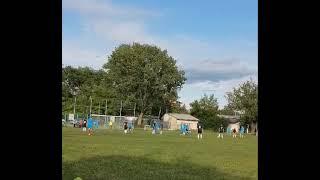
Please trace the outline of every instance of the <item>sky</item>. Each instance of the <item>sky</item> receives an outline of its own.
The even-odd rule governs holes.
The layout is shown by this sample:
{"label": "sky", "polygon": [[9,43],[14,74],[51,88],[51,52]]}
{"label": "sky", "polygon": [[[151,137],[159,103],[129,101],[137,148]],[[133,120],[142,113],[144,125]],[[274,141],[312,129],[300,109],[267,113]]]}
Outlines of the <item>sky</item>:
{"label": "sky", "polygon": [[118,0],[63,0],[63,15],[62,20],[63,24],[62,55],[63,66],[70,65],[75,67],[82,66],[87,66],[97,69],[101,69],[103,64],[107,62],[107,58],[117,46],[123,43],[130,43],[135,42],[152,44],[167,50],[169,55],[176,59],[179,67],[185,71],[187,80],[183,87],[179,92],[179,100],[189,108],[189,103],[201,98],[205,94],[213,94],[218,100],[220,110],[227,104],[225,94],[242,83],[251,79],[257,82],[258,51],[257,47],[258,27],[258,0],[203,0],[199,1],[193,0]]}

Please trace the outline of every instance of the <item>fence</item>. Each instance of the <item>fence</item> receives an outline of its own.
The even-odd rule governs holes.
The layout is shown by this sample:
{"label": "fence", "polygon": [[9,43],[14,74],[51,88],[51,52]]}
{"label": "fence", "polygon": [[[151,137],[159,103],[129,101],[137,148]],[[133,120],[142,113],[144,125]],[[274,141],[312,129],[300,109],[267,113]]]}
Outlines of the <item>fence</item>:
{"label": "fence", "polygon": [[[124,123],[124,122],[128,122],[134,124],[136,124],[138,118],[133,116],[117,116],[107,115],[91,114],[92,119],[96,121],[98,125],[98,128],[109,128],[109,122],[111,121],[114,129],[123,129]],[[88,119],[88,114],[78,113],[77,112],[74,116],[74,118],[76,121],[69,120],[69,113],[62,113],[62,119],[64,119],[65,120],[67,125],[72,126],[74,122],[86,119]],[[159,117],[158,116],[144,115],[143,119],[142,126],[147,125],[152,125],[153,121],[160,121]]]}
{"label": "fence", "polygon": [[124,123],[124,122],[128,122],[134,124],[137,118],[136,117],[128,116],[118,116],[102,115],[92,114],[91,116],[93,120],[97,121],[98,125],[98,128],[110,128],[109,126],[110,120],[112,123],[112,128],[115,129],[123,129]]}

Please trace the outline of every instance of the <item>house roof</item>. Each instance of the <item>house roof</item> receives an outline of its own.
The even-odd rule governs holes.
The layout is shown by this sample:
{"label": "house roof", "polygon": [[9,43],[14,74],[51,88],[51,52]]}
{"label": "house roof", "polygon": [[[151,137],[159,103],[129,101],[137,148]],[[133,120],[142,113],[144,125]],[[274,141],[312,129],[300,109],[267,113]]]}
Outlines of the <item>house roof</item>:
{"label": "house roof", "polygon": [[226,119],[228,123],[236,123],[240,121],[240,117],[239,116],[225,115],[218,115],[218,116]]}
{"label": "house roof", "polygon": [[189,114],[184,114],[172,113],[168,113],[168,115],[174,117],[179,120],[189,120],[194,121],[198,121],[200,120],[194,117]]}

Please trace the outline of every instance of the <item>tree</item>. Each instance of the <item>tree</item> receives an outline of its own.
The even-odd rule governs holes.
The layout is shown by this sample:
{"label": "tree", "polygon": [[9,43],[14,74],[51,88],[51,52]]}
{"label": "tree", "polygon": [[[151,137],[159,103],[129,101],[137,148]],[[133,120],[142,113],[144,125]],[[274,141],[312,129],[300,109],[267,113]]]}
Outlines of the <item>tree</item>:
{"label": "tree", "polygon": [[242,124],[246,124],[257,123],[258,121],[258,87],[256,83],[251,80],[241,84],[239,88],[234,88],[232,92],[227,92],[226,97],[228,101],[228,106],[233,109],[235,110],[244,112],[245,113],[241,115],[241,122]]}
{"label": "tree", "polygon": [[175,113],[180,113],[187,114],[189,113],[184,103],[182,106],[182,103],[178,101],[174,101],[176,102],[172,103],[169,109],[170,112]]}
{"label": "tree", "polygon": [[221,124],[225,127],[226,127],[226,121],[223,119],[217,116],[218,112],[218,105],[217,98],[214,97],[214,95],[207,96],[206,94],[199,100],[195,100],[194,102],[190,103],[191,108],[190,111],[191,115],[192,115],[200,119],[200,123],[206,128],[212,128],[217,131]]}
{"label": "tree", "polygon": [[183,104],[183,105],[179,107],[177,113],[185,113],[186,114],[190,112],[188,111],[185,104]]}
{"label": "tree", "polygon": [[137,104],[137,109],[141,110],[138,120],[138,125],[141,125],[144,113],[151,108],[155,104],[163,103],[165,104],[171,100],[177,100],[177,90],[179,90],[185,82],[184,71],[178,69],[175,59],[168,55],[166,50],[161,50],[160,48],[146,44],[132,43],[134,44],[123,44],[116,48],[108,58],[108,62],[103,66],[107,73],[108,77],[112,83],[113,87],[118,95],[122,98],[127,100],[129,97],[131,101]]}
{"label": "tree", "polygon": [[235,113],[233,108],[227,105],[225,106],[224,107],[224,108],[219,111],[220,114],[225,115],[234,115]]}
{"label": "tree", "polygon": [[[106,73],[102,70],[95,70],[88,67],[80,67],[76,68],[69,66],[63,68],[62,75],[62,104],[63,112],[72,112],[74,107],[74,98],[76,95],[77,101],[76,112],[80,112],[84,114],[89,114],[90,96],[93,100],[93,111],[97,113],[104,113],[105,100],[108,99],[108,114],[115,114],[120,110],[117,106],[115,98],[116,98],[115,93],[111,87],[111,83],[107,80]],[[100,102],[101,108],[100,112],[98,112],[97,105],[98,107]],[[73,93],[77,90],[76,94]]]}

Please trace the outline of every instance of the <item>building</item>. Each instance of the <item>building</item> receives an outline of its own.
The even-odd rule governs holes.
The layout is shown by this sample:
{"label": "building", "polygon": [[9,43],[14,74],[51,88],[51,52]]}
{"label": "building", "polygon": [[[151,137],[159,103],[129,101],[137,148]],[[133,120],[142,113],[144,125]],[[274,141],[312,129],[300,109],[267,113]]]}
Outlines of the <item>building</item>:
{"label": "building", "polygon": [[188,124],[190,129],[192,130],[196,130],[197,129],[197,125],[199,121],[200,120],[188,114],[169,113],[167,113],[161,118],[163,123],[163,128],[170,130],[176,130],[180,129],[180,125],[183,123]]}
{"label": "building", "polygon": [[[235,128],[237,132],[239,131],[240,127],[240,116],[234,115],[236,116],[228,115],[218,115],[218,116],[223,118],[227,120],[228,126],[226,127],[233,129]],[[256,135],[258,131],[257,124],[256,122],[252,122],[252,123],[245,126],[246,130],[246,133],[256,133]]]}
{"label": "building", "polygon": [[218,115],[218,116],[223,118],[226,119],[226,120],[228,124],[227,128],[231,128],[231,130],[236,129],[237,133],[239,131],[240,127],[240,116],[224,115]]}

